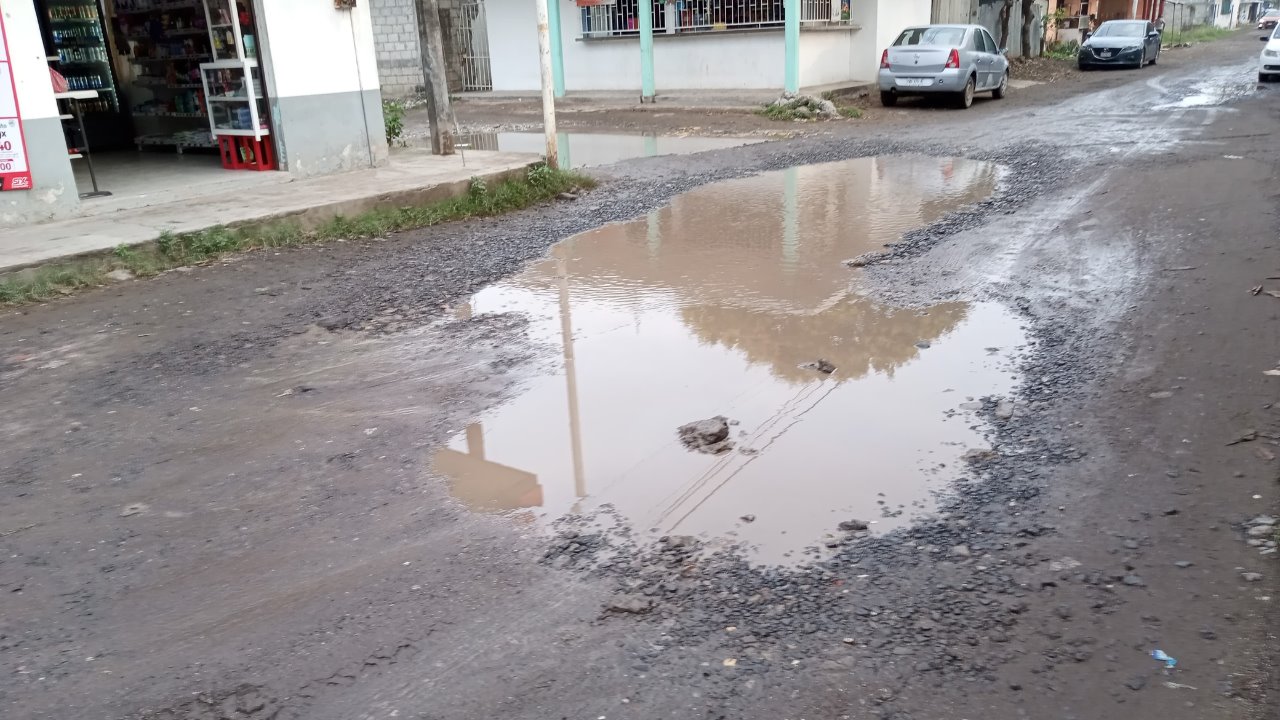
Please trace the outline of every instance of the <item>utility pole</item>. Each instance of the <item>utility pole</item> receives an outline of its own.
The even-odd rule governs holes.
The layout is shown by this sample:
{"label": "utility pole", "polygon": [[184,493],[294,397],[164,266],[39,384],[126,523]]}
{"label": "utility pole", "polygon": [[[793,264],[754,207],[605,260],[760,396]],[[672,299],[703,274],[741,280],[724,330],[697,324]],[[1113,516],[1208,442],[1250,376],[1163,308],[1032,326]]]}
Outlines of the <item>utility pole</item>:
{"label": "utility pole", "polygon": [[443,43],[438,4],[437,0],[417,0],[415,7],[418,22],[420,53],[423,70],[424,83],[426,87],[432,152],[439,155],[453,155],[455,149],[453,132],[456,124],[449,93],[443,49]]}
{"label": "utility pole", "polygon": [[555,86],[551,58],[551,46],[549,28],[548,0],[536,0],[540,74],[542,97],[544,131],[546,142],[546,164],[554,169],[559,167],[555,115]]}

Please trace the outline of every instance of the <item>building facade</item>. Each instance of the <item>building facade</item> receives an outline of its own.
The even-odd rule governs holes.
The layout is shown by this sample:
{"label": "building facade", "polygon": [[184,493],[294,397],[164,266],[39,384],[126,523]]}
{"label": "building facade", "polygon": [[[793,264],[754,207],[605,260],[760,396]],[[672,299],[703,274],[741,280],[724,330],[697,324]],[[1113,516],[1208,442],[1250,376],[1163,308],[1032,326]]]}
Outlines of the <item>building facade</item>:
{"label": "building facade", "polygon": [[[726,0],[652,0],[654,84],[659,91],[708,90],[782,89],[786,83],[783,3],[766,2],[733,2]],[[929,22],[931,0],[801,0],[798,58],[799,85],[806,87],[871,80],[875,77],[880,52],[907,26]],[[564,83],[566,91],[638,91],[641,86],[641,60],[638,17],[640,0],[618,0],[602,5],[592,0],[552,0],[559,12],[558,32]],[[531,0],[488,0],[488,44],[491,49],[493,90],[530,91],[539,87],[535,9]]]}
{"label": "building facade", "polygon": [[[388,158],[370,13],[365,3],[295,0],[4,0],[0,2],[15,108],[31,176],[29,187],[0,190],[0,225],[14,226],[76,214],[85,198],[84,162],[127,156],[128,165],[146,173],[147,161],[169,161],[186,150],[190,163],[215,168],[230,167],[225,153],[219,166],[219,142],[225,135],[254,136],[259,165],[305,177],[379,165]],[[216,90],[205,80],[223,73],[228,63],[243,73]],[[242,161],[249,152],[237,144],[233,153]],[[73,114],[80,109],[85,131],[80,132]]]}

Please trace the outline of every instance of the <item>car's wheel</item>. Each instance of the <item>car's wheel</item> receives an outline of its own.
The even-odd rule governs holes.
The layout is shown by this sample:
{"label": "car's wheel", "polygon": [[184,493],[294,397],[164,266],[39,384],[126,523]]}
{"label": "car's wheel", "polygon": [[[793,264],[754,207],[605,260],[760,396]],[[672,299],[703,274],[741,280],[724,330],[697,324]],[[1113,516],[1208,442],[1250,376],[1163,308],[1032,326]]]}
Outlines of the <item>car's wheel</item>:
{"label": "car's wheel", "polygon": [[891,107],[896,106],[899,96],[895,93],[891,91],[881,91],[880,96],[881,104],[886,107]]}
{"label": "car's wheel", "polygon": [[1259,73],[1258,78],[1259,83],[1267,83],[1271,82],[1273,76],[1269,74],[1263,73]]}
{"label": "car's wheel", "polygon": [[1080,62],[1078,65],[1080,71],[1085,72],[1091,71],[1092,67],[1086,63]]}
{"label": "car's wheel", "polygon": [[1138,63],[1134,67],[1134,69],[1141,69],[1147,65],[1147,58],[1145,49],[1144,48],[1141,58]]}
{"label": "car's wheel", "polygon": [[992,97],[995,99],[1002,99],[1007,95],[1009,80],[1009,74],[1007,71],[1003,76],[1000,85],[992,91]]}
{"label": "car's wheel", "polygon": [[957,94],[955,101],[957,106],[962,109],[967,109],[972,106],[976,89],[976,82],[974,77],[970,76],[967,81],[964,90]]}

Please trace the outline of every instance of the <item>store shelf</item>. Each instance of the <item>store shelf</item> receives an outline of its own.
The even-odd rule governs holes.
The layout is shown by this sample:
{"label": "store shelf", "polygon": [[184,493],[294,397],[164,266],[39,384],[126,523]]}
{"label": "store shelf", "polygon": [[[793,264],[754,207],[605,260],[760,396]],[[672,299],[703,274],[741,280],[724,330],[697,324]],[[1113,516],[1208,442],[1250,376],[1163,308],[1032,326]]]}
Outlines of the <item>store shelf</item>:
{"label": "store shelf", "polygon": [[171,84],[164,81],[156,82],[147,82],[140,79],[134,81],[134,84],[140,87],[159,89],[181,90],[186,89],[202,89],[201,83],[177,84]]}
{"label": "store shelf", "polygon": [[254,130],[244,129],[230,129],[218,128],[213,131],[216,135],[226,136],[247,137],[264,137],[269,136],[269,129]]}
{"label": "store shelf", "polygon": [[174,56],[156,57],[137,57],[133,58],[133,62],[161,62],[184,61],[198,61],[208,59],[212,56],[206,54],[201,55]]}
{"label": "store shelf", "polygon": [[202,140],[197,140],[186,137],[180,139],[175,136],[149,135],[151,136],[141,136],[135,139],[135,144],[141,146],[147,145],[154,146],[168,146],[190,148],[212,148],[216,147],[216,143],[212,137]]}
{"label": "store shelf", "polygon": [[154,113],[137,112],[132,113],[133,117],[169,118],[207,118],[207,114],[202,112],[200,113],[182,113],[174,112]]}
{"label": "store shelf", "polygon": [[235,59],[225,59],[202,64],[202,69],[224,69],[228,70],[235,69],[244,69],[245,67],[254,68],[258,68],[258,61],[255,59],[247,59],[243,60]]}
{"label": "store shelf", "polygon": [[[206,36],[209,31],[205,28],[182,28],[178,29],[163,29],[162,34],[166,37],[177,37]],[[146,34],[132,34],[127,36],[128,40],[151,42],[155,41],[154,35]]]}
{"label": "store shelf", "polygon": [[67,156],[70,159],[80,159],[84,157],[82,154],[78,153],[72,153]]}
{"label": "store shelf", "polygon": [[143,9],[142,8],[122,10],[117,10],[115,15],[137,15],[185,9],[198,9],[202,7],[200,3],[184,1],[157,4],[156,6]]}
{"label": "store shelf", "polygon": [[68,25],[91,24],[95,25],[99,24],[99,18],[63,18],[61,19],[53,19],[49,22],[54,25]]}
{"label": "store shelf", "polygon": [[245,96],[218,96],[216,97],[210,97],[206,98],[211,102],[242,103],[247,103],[252,102],[256,98]]}

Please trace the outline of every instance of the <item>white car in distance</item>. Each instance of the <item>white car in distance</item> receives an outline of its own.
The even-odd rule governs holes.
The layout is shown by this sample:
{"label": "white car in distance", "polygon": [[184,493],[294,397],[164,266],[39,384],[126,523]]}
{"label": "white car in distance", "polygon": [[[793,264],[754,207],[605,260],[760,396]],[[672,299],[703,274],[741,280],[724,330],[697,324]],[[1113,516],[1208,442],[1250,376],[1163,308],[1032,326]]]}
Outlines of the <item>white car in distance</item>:
{"label": "white car in distance", "polygon": [[1259,38],[1266,44],[1261,53],[1258,78],[1260,82],[1269,82],[1280,76],[1280,25],[1277,25],[1270,34]]}

